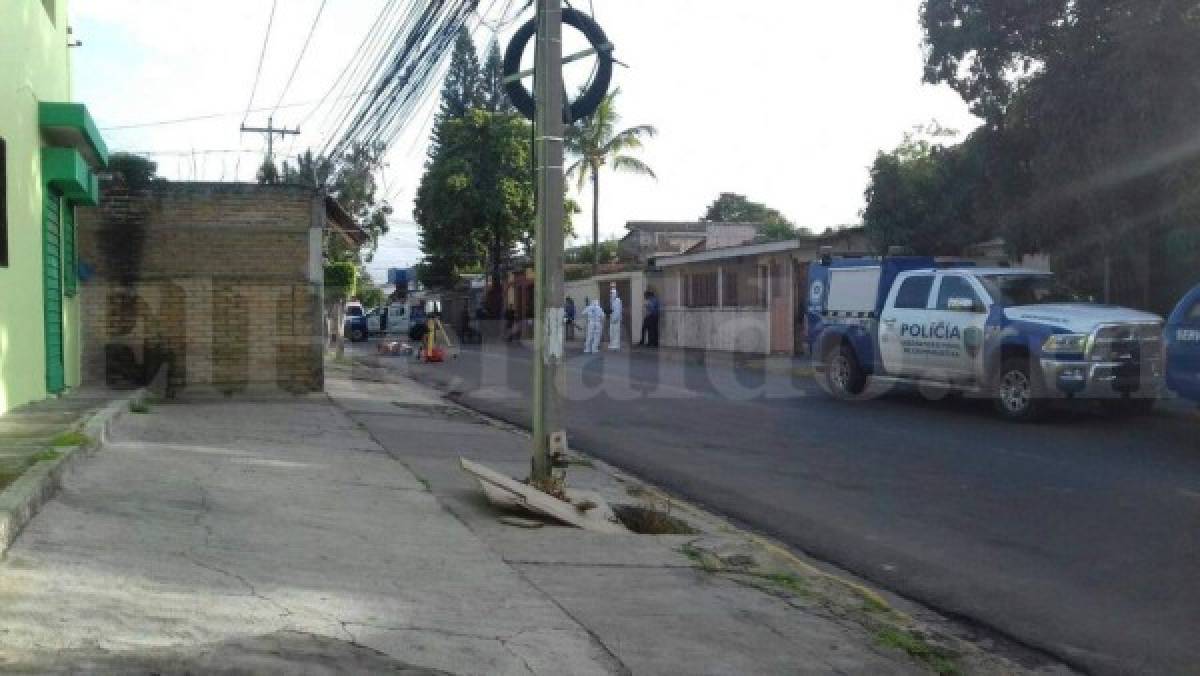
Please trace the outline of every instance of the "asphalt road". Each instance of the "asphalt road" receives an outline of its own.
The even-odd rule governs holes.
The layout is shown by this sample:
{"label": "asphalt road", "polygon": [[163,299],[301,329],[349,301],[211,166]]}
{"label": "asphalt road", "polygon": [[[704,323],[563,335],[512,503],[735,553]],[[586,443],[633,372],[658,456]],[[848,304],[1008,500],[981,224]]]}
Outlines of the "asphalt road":
{"label": "asphalt road", "polygon": [[[1200,673],[1200,419],[1161,415],[1130,419],[1109,418],[1089,411],[1066,411],[1039,425],[1018,425],[997,420],[986,402],[957,399],[931,401],[917,393],[892,393],[871,401],[843,402],[827,399],[809,378],[793,374],[770,375],[726,365],[704,367],[639,355],[584,355],[569,349],[566,421],[572,445],[894,591],[944,612],[973,620],[1094,673]],[[382,360],[415,376],[458,393],[463,403],[522,425],[528,425],[531,354],[521,346],[465,350],[459,358],[440,365],[413,365],[402,359]]]}

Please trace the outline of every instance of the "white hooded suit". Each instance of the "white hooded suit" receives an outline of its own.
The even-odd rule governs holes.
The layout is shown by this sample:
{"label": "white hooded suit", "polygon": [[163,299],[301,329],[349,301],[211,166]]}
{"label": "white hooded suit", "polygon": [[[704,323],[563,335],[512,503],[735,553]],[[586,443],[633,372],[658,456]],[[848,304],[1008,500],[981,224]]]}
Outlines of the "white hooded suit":
{"label": "white hooded suit", "polygon": [[621,345],[621,325],[623,305],[616,289],[612,288],[610,291],[610,296],[611,312],[609,326],[610,336],[609,345],[609,349],[615,351],[620,349]]}
{"label": "white hooded suit", "polygon": [[581,314],[586,323],[585,346],[584,353],[595,353],[599,351],[599,345],[603,328],[604,313],[597,300],[591,300],[589,304],[584,308]]}

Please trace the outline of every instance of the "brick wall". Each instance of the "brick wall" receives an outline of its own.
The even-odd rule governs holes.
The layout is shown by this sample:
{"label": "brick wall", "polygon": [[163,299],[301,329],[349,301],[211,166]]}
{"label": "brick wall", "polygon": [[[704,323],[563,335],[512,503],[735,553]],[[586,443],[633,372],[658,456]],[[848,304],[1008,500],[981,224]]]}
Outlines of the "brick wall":
{"label": "brick wall", "polygon": [[312,227],[322,225],[323,214],[311,191],[299,187],[204,183],[168,183],[133,192],[116,185],[105,186],[101,206],[78,212],[79,257],[84,275],[80,289],[83,324],[83,381],[121,387],[140,384],[167,364],[169,385],[174,389],[208,387],[229,393],[254,386],[271,386],[295,392],[318,390],[323,386],[320,280],[312,279]]}

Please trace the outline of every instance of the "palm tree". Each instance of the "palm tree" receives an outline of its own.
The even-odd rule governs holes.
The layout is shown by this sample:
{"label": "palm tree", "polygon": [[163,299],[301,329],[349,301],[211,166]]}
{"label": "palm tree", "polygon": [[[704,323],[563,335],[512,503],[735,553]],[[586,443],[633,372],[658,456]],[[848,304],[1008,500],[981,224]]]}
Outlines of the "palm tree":
{"label": "palm tree", "polygon": [[608,164],[613,170],[657,178],[653,170],[644,162],[626,153],[643,148],[642,138],[656,136],[657,130],[653,125],[641,125],[615,131],[621,117],[615,112],[614,100],[619,93],[619,89],[606,96],[593,114],[568,127],[565,141],[566,149],[577,160],[567,169],[567,177],[577,177],[577,190],[582,191],[587,178],[591,179],[593,194],[593,216],[592,271],[594,276],[598,273],[599,251],[599,175],[601,168]]}

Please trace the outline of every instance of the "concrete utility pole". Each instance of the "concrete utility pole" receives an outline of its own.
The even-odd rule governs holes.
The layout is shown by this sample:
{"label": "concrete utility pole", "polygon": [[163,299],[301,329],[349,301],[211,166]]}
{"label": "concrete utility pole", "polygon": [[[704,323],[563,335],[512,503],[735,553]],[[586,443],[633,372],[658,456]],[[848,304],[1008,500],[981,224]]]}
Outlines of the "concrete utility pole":
{"label": "concrete utility pole", "polygon": [[537,19],[534,97],[536,102],[535,126],[538,192],[536,233],[535,290],[535,357],[533,365],[533,445],[531,481],[534,485],[545,484],[551,477],[551,459],[552,439],[565,441],[565,435],[560,434],[559,393],[565,382],[563,369],[563,257],[564,183],[563,169],[564,99],[562,68],[562,0],[537,0]]}
{"label": "concrete utility pole", "polygon": [[243,124],[240,128],[240,132],[265,133],[267,140],[267,160],[273,160],[273,140],[275,135],[279,135],[281,139],[288,135],[298,135],[301,131],[297,129],[277,128],[273,126],[273,117],[269,117],[267,127],[248,127]]}

